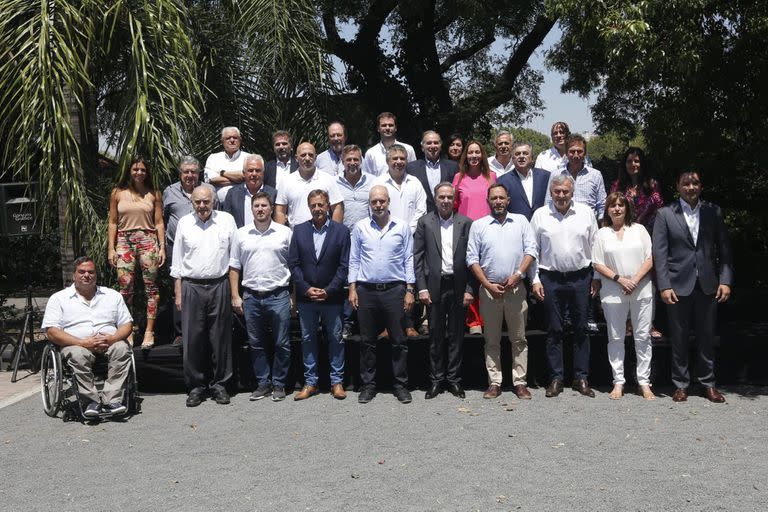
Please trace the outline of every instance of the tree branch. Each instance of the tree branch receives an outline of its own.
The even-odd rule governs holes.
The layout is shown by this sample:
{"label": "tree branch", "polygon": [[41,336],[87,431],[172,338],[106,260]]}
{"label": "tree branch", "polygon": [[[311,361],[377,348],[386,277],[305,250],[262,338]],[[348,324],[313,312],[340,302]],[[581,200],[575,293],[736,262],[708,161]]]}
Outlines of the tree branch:
{"label": "tree branch", "polygon": [[369,46],[375,44],[382,27],[386,19],[398,4],[398,0],[373,0],[366,16],[360,24],[355,43],[360,45]]}
{"label": "tree branch", "polygon": [[442,73],[446,72],[454,65],[459,62],[469,58],[495,41],[494,31],[493,27],[486,27],[484,37],[476,43],[465,48],[458,50],[446,58],[440,65],[440,69]]}

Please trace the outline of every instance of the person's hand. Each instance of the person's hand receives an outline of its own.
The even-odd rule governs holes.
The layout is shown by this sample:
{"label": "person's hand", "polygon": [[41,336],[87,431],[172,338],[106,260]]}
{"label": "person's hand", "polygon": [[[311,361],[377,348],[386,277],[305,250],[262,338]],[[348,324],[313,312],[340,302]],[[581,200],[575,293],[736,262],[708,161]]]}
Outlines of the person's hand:
{"label": "person's hand", "polygon": [[514,288],[521,282],[522,278],[519,274],[515,273],[514,273],[508,277],[505,281],[504,284],[504,288],[508,290],[508,289],[512,289]]}
{"label": "person's hand", "polygon": [[485,284],[484,286],[489,292],[493,298],[498,299],[502,297],[505,291],[505,286],[502,284],[494,283],[490,283],[486,286]]}
{"label": "person's hand", "polygon": [[473,302],[474,298],[472,294],[467,292],[465,292],[463,296],[463,307],[467,307]]}
{"label": "person's hand", "polygon": [[622,289],[623,293],[628,295],[632,293],[636,288],[637,284],[632,280],[628,278],[624,277],[619,277],[618,283]]}
{"label": "person's hand", "polygon": [[231,303],[232,309],[235,313],[239,315],[243,315],[244,314],[243,307],[243,301],[242,299],[239,295],[232,298]]}
{"label": "person's hand", "polygon": [[115,250],[113,249],[109,249],[107,258],[108,262],[111,266],[116,268],[118,257]]}
{"label": "person's hand", "polygon": [[404,298],[404,311],[409,312],[413,306],[414,302],[415,304],[414,294],[410,292],[406,292]]}
{"label": "person's hand", "polygon": [[722,284],[718,286],[716,294],[716,298],[718,303],[722,303],[726,302],[729,298],[731,294],[731,289],[729,285]]}
{"label": "person's hand", "polygon": [[664,303],[669,305],[674,304],[678,302],[678,298],[675,293],[673,289],[669,288],[671,289],[666,289],[661,291],[661,298]]}
{"label": "person's hand", "polygon": [[433,302],[431,302],[431,298],[428,290],[424,290],[420,292],[419,293],[419,297],[418,297],[420,302],[425,305],[429,305]]}
{"label": "person's hand", "polygon": [[182,311],[182,303],[181,294],[176,294],[175,299],[175,304],[177,311]]}
{"label": "person's hand", "polygon": [[593,298],[597,296],[601,287],[601,281],[597,279],[593,279],[590,286],[590,296]]}
{"label": "person's hand", "polygon": [[106,352],[109,346],[109,344],[106,340],[105,336],[101,334],[96,334],[98,335],[93,335],[86,338],[82,339],[80,345],[90,351],[96,354]]}
{"label": "person's hand", "polygon": [[355,289],[350,288],[349,290],[348,299],[350,304],[354,310],[358,310],[359,305],[358,302],[358,294],[357,294]]}
{"label": "person's hand", "polygon": [[540,283],[534,283],[532,286],[532,293],[535,298],[539,301],[543,302],[545,299],[545,294],[543,285]]}
{"label": "person's hand", "polygon": [[157,266],[160,267],[165,263],[166,259],[166,254],[165,249],[163,246],[158,252],[158,261]]}
{"label": "person's hand", "polygon": [[306,295],[310,300],[315,301],[321,301],[326,298],[326,294],[325,290],[320,288],[314,287],[309,287],[306,293]]}

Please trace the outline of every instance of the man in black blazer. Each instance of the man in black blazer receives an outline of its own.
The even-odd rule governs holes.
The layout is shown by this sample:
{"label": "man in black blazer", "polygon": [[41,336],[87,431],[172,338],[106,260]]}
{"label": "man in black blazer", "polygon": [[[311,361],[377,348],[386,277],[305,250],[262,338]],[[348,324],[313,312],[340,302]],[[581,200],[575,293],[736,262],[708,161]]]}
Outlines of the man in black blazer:
{"label": "man in black blazer", "polygon": [[433,191],[438,184],[442,182],[451,183],[457,171],[457,163],[450,159],[441,159],[441,139],[439,134],[434,131],[430,130],[423,133],[421,145],[425,158],[408,163],[406,167],[406,173],[415,177],[421,182],[427,197],[426,203],[428,212],[434,212],[436,208]]}
{"label": "man in black blazer", "polygon": [[502,184],[507,190],[509,198],[508,212],[524,215],[529,222],[534,211],[544,205],[548,194],[548,185],[550,178],[550,172],[542,169],[533,168],[532,151],[531,145],[527,143],[515,143],[512,149],[514,166],[514,171],[506,173],[497,179],[497,183]]}
{"label": "man in black blazer", "polygon": [[713,402],[720,403],[726,400],[715,388],[714,361],[714,339],[717,304],[727,301],[730,296],[733,279],[732,252],[721,209],[716,205],[700,200],[702,187],[699,172],[687,170],[679,175],[676,186],[681,199],[658,211],[653,230],[653,256],[658,286],[663,302],[667,305],[672,356],[672,379],[676,387],[673,398],[676,403],[687,400],[690,381],[689,360],[690,328],[693,323],[697,344],[697,379],[702,386],[704,396]]}
{"label": "man in black blazer", "polygon": [[264,159],[259,155],[253,154],[247,156],[244,161],[243,168],[244,183],[234,185],[227,193],[222,209],[234,217],[237,227],[240,228],[247,224],[252,223],[253,219],[253,215],[251,207],[251,199],[257,192],[262,191],[268,194],[273,204],[276,198],[276,190],[272,187],[263,183],[264,177]]}
{"label": "man in black blazer", "polygon": [[349,264],[350,234],[346,226],[329,219],[330,201],[326,190],[319,189],[309,192],[307,200],[313,219],[295,225],[289,250],[288,264],[293,280],[302,334],[302,349],[305,379],[304,388],[293,398],[300,401],[318,393],[318,347],[317,338],[318,322],[322,324],[329,351],[331,392],[335,399],[344,399],[346,395],[343,384],[345,353],[342,337],[342,315]]}
{"label": "man in black blazer", "polygon": [[450,182],[444,181],[436,186],[434,194],[437,208],[419,219],[414,236],[414,268],[419,299],[425,306],[429,306],[430,354],[430,373],[431,385],[424,398],[431,399],[441,393],[445,381],[449,391],[457,397],[465,398],[460,376],[463,354],[464,320],[467,305],[473,300],[473,283],[466,265],[466,251],[469,232],[472,221],[467,217],[453,212],[455,190]]}
{"label": "man in black blazer", "polygon": [[273,147],[276,158],[271,160],[266,163],[264,180],[265,184],[278,190],[282,176],[295,172],[299,166],[298,161],[292,156],[292,137],[287,131],[279,130],[272,134]]}

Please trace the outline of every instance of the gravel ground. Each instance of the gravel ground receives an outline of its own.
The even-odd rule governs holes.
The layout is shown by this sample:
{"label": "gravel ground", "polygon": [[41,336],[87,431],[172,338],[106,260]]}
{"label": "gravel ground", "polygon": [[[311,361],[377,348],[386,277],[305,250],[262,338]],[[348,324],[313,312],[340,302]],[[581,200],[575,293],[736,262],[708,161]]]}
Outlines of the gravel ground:
{"label": "gravel ground", "polygon": [[0,411],[0,500],[3,510],[295,510],[643,510],[765,510],[768,499],[768,388],[726,387],[727,404],[711,404],[699,396],[677,405],[666,395],[651,403],[631,394],[620,401],[610,401],[604,389],[592,400],[567,390],[557,399],[545,399],[543,389],[535,389],[533,401],[520,401],[508,390],[495,400],[482,400],[482,391],[470,390],[465,401],[444,393],[432,401],[423,400],[423,391],[414,391],[414,403],[401,406],[390,393],[381,393],[368,405],[358,405],[356,392],[339,402],[324,394],[302,402],[249,402],[247,394],[236,395],[227,407],[207,401],[195,409],[185,408],[183,395],[145,395],[142,413],[128,420],[88,425],[45,417],[38,396],[31,397]]}

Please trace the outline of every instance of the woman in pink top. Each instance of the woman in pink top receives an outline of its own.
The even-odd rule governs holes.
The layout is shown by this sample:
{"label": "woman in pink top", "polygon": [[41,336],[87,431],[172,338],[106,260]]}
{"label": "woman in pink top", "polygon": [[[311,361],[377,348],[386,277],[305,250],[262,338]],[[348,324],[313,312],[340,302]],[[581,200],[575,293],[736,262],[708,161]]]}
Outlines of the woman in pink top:
{"label": "woman in pink top", "polygon": [[147,307],[146,329],[142,341],[142,349],[150,349],[154,344],[154,328],[159,298],[159,291],[156,282],[158,269],[166,259],[164,244],[165,240],[161,196],[155,188],[146,160],[141,156],[136,156],[131,160],[128,172],[124,174],[118,186],[112,190],[110,198],[108,233],[108,261],[112,266],[116,267],[120,291],[128,306],[132,306],[137,261],[140,265],[146,295]]}
{"label": "woman in pink top", "polygon": [[[453,184],[455,188],[455,210],[459,213],[468,217],[474,221],[491,213],[487,198],[488,187],[495,182],[495,173],[491,171],[486,153],[482,144],[475,140],[471,140],[467,145],[466,149],[459,162],[459,170],[454,179]],[[483,322],[479,312],[479,300],[477,296],[467,309],[466,324],[469,328],[470,334],[481,334]]]}

